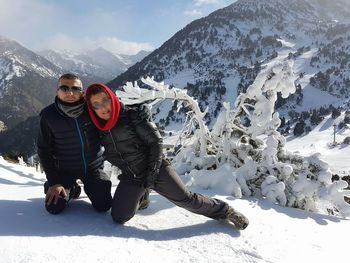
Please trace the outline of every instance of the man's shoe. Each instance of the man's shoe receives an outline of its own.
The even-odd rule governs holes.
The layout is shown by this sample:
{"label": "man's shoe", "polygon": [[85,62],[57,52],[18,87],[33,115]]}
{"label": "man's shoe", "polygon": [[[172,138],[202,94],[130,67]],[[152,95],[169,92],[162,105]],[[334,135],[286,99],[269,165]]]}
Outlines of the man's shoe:
{"label": "man's shoe", "polygon": [[230,206],[226,213],[226,222],[234,224],[235,228],[239,230],[244,230],[249,224],[249,220],[241,213],[235,210],[231,207]]}
{"label": "man's shoe", "polygon": [[81,187],[76,181],[75,184],[74,183],[70,190],[70,198],[73,199],[78,199],[81,193]]}
{"label": "man's shoe", "polygon": [[148,208],[148,207],[150,203],[149,196],[150,190],[148,189],[146,189],[146,191],[144,195],[140,198],[138,210],[143,210],[147,208]]}

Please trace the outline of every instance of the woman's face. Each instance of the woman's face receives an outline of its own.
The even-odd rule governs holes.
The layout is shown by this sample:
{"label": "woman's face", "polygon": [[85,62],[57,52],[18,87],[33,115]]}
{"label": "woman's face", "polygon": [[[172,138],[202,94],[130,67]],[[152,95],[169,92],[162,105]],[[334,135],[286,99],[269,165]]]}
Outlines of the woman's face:
{"label": "woman's face", "polygon": [[90,103],[92,107],[93,111],[94,110],[98,117],[104,120],[108,120],[112,117],[111,99],[106,93],[102,92],[90,96]]}

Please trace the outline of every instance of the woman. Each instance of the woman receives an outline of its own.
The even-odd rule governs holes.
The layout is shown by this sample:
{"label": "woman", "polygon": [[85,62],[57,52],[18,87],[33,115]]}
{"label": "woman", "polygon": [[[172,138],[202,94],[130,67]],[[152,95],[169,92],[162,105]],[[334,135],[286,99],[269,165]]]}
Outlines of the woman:
{"label": "woman", "polygon": [[224,201],[188,191],[175,171],[168,160],[165,159],[162,152],[162,138],[157,128],[154,123],[146,119],[141,119],[138,115],[137,111],[120,103],[118,97],[109,88],[102,84],[91,84],[86,91],[86,99],[88,106],[90,116],[93,122],[100,131],[101,142],[105,149],[105,158],[112,164],[118,167],[123,172],[119,177],[120,181],[114,195],[111,212],[113,220],[118,223],[123,224],[134,216],[138,208],[140,199],[144,194],[147,188],[152,189],[178,206],[186,209],[192,212],[199,214],[218,220],[223,220],[227,222],[233,223],[236,228],[242,230],[246,228],[249,222],[246,217],[232,208]]}

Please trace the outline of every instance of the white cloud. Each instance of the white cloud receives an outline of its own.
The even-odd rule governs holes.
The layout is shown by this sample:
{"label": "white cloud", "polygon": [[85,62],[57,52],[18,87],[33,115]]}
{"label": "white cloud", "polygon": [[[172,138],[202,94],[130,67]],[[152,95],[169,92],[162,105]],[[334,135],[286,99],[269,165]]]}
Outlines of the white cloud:
{"label": "white cloud", "polygon": [[75,52],[85,51],[95,49],[99,47],[102,47],[116,54],[123,54],[132,55],[137,53],[142,50],[151,51],[155,49],[151,44],[147,43],[141,43],[125,41],[119,39],[114,37],[100,37],[96,39],[89,38],[85,37],[86,38],[73,37],[63,34],[57,34],[51,37],[42,45],[46,49],[63,50],[67,50]]}
{"label": "white cloud", "polygon": [[194,5],[199,7],[202,6],[213,4],[215,4],[219,3],[219,0],[194,0]]}
{"label": "white cloud", "polygon": [[142,50],[149,51],[153,51],[155,48],[149,43],[142,43],[125,41],[118,39],[114,37],[102,37],[97,40],[97,44],[114,53],[119,54],[125,54],[132,55],[137,53]]}
{"label": "white cloud", "polygon": [[202,12],[196,9],[192,10],[188,10],[184,11],[184,14],[188,16],[194,16],[192,17],[202,16],[203,14]]}
{"label": "white cloud", "polygon": [[192,17],[199,17],[204,16],[218,9],[226,6],[236,1],[234,0],[193,0],[189,6],[188,4],[186,11],[184,11],[184,15]]}
{"label": "white cloud", "polygon": [[56,15],[55,15],[57,8],[53,5],[48,5],[44,4],[37,0],[33,0],[29,1],[25,0],[13,0],[9,1],[5,0],[0,0],[0,32],[6,36],[16,39],[22,36],[22,39],[26,39],[35,38],[42,33],[41,28],[45,27],[49,27],[53,24],[51,21],[55,19]]}

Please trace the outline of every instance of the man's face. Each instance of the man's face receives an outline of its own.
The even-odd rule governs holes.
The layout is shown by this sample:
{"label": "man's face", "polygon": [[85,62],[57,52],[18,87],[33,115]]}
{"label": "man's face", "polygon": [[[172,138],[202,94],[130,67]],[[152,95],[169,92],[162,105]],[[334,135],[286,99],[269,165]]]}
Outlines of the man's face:
{"label": "man's face", "polygon": [[63,79],[59,80],[57,92],[56,91],[57,96],[61,101],[69,103],[73,103],[79,101],[84,94],[82,87],[82,83],[81,80],[77,79]]}

